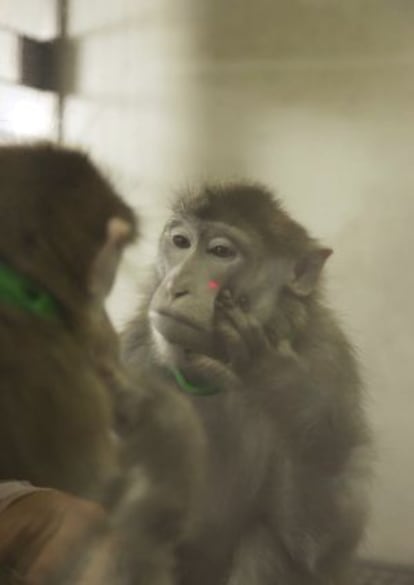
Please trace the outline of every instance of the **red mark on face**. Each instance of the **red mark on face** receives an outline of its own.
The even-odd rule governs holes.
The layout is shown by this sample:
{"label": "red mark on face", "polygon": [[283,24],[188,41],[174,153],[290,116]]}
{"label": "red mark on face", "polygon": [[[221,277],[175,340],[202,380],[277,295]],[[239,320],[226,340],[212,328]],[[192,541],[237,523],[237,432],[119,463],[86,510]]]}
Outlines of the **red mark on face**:
{"label": "red mark on face", "polygon": [[219,288],[219,283],[215,280],[211,280],[208,282],[208,286],[211,290],[215,290]]}

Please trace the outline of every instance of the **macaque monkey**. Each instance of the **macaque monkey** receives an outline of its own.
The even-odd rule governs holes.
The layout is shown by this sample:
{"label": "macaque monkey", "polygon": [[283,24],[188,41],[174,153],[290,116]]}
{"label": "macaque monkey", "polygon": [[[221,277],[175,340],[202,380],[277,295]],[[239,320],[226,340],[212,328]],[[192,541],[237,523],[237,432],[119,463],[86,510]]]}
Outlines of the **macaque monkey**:
{"label": "macaque monkey", "polygon": [[[135,377],[133,386],[119,360],[117,336],[105,312],[105,300],[112,287],[123,250],[137,236],[137,221],[132,211],[90,161],[87,156],[75,150],[44,144],[0,147],[0,451],[0,481],[19,480],[47,490],[11,505],[0,516],[3,527],[26,505],[25,518],[34,506],[50,510],[51,498],[60,503],[59,490],[69,497],[93,502],[107,510],[108,522],[101,521],[92,549],[85,544],[83,555],[73,542],[73,562],[55,575],[30,572],[34,562],[13,551],[8,557],[0,545],[0,572],[2,585],[20,582],[35,584],[127,585],[141,582],[147,585],[168,585],[173,582],[174,548],[189,527],[189,508],[198,478],[198,462],[203,440],[201,426],[192,414],[192,407],[180,396],[166,391],[162,381]],[[26,519],[24,547],[28,538],[47,537]],[[30,549],[30,555],[38,556],[43,541]],[[122,418],[122,435],[117,431]]]}
{"label": "macaque monkey", "polygon": [[118,474],[116,446],[111,435],[113,413],[110,395],[94,365],[94,347],[103,341],[94,335],[94,327],[104,309],[104,301],[111,288],[123,249],[136,235],[136,223],[132,211],[117,195],[84,155],[72,150],[42,144],[27,146],[4,146],[0,148],[0,295],[1,326],[0,331],[1,386],[0,399],[1,422],[0,427],[0,479],[23,479],[37,485],[63,489],[84,497],[99,498],[103,487]]}
{"label": "macaque monkey", "polygon": [[145,363],[146,377],[160,376],[195,407],[207,436],[207,468],[203,494],[198,511],[196,532],[180,546],[177,564],[177,585],[346,585],[353,557],[363,532],[366,514],[365,493],[369,475],[370,439],[361,402],[361,382],[354,350],[324,301],[320,284],[323,267],[333,251],[317,243],[300,224],[294,221],[266,188],[252,184],[231,184],[227,186],[205,186],[199,193],[180,196],[161,235],[156,272],[145,302],[124,333],[123,356],[130,369],[138,371]]}

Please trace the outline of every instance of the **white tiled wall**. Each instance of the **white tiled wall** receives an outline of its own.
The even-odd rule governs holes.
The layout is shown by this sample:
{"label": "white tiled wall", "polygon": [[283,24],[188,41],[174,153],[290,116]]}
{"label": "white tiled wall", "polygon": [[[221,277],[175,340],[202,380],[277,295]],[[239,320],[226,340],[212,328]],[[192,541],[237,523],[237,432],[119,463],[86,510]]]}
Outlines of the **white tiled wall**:
{"label": "white tiled wall", "polygon": [[54,37],[57,33],[57,27],[56,0],[1,0],[0,5],[0,23],[13,30],[41,39],[48,39]]}
{"label": "white tiled wall", "polygon": [[17,140],[39,138],[55,139],[57,135],[57,96],[50,92],[39,91],[17,85],[20,77],[19,35],[27,35],[33,38],[42,40],[54,38],[58,33],[57,0],[0,0],[0,141],[12,139]]}
{"label": "white tiled wall", "polygon": [[377,476],[373,486],[373,518],[366,549],[368,554],[388,560],[414,561],[414,395],[413,310],[414,194],[413,158],[414,154],[414,4],[406,0],[279,0],[208,0],[122,0],[89,1],[69,0],[69,28],[75,74],[71,80],[64,122],[66,141],[87,146],[143,216],[144,240],[127,258],[122,278],[109,307],[120,325],[131,313],[154,238],[164,217],[168,198],[176,188],[203,179],[254,178],[276,187],[294,215],[336,250],[328,265],[330,303],[336,307],[360,349],[369,393],[367,405],[377,438]]}
{"label": "white tiled wall", "polygon": [[145,219],[139,255],[134,253],[128,255],[124,272],[118,283],[114,298],[110,305],[117,322],[123,322],[136,302],[136,291],[142,276],[143,265],[149,254],[165,213],[165,201],[175,187],[188,181],[188,169],[197,167],[195,128],[200,124],[196,90],[182,70],[184,62],[192,58],[196,31],[185,23],[192,17],[194,3],[187,2],[186,11],[180,10],[180,2],[172,3],[168,0],[156,0],[141,2],[91,2],[87,4],[81,0],[70,0],[68,26],[71,45],[71,58],[73,74],[68,82],[68,94],[65,107],[64,132],[66,141],[88,147],[99,162],[110,171],[114,179]]}

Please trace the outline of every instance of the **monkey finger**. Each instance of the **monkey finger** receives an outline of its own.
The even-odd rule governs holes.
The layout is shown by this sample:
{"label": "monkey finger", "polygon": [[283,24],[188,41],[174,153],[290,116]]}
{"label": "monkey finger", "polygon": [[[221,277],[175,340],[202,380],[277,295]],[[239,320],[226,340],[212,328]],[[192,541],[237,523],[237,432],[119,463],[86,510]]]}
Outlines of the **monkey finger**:
{"label": "monkey finger", "polygon": [[244,341],[247,348],[248,354],[252,357],[257,355],[267,350],[269,344],[265,333],[262,326],[256,318],[250,313],[245,312],[239,305],[233,305],[233,307],[225,311],[225,315],[232,325],[238,332],[240,336]]}
{"label": "monkey finger", "polygon": [[230,290],[228,289],[222,289],[217,297],[215,302],[217,307],[224,310],[230,308],[234,306],[234,302],[233,297]]}
{"label": "monkey finger", "polygon": [[244,338],[240,334],[238,330],[229,319],[223,318],[217,323],[216,330],[220,345],[222,345],[222,351],[224,351],[226,361],[236,368],[248,359],[249,351]]}

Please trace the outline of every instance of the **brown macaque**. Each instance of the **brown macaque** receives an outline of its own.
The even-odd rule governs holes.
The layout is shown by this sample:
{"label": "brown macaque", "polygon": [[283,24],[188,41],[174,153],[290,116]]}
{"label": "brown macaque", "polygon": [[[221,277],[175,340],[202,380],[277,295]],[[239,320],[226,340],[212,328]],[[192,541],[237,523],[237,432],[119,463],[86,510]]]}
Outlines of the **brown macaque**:
{"label": "brown macaque", "polygon": [[[172,581],[174,547],[189,530],[190,506],[198,480],[203,439],[201,428],[186,401],[155,378],[135,380],[133,388],[119,360],[119,340],[105,312],[104,301],[112,286],[123,250],[137,236],[137,218],[85,155],[75,150],[44,144],[0,147],[0,481],[20,480],[48,490],[31,493],[16,501],[0,513],[0,573],[2,585],[24,582],[30,585],[56,584],[111,585],[169,585]],[[87,530],[74,523],[84,509],[85,523],[96,527],[94,538],[85,541]],[[17,517],[23,522],[21,531],[6,531],[8,521],[16,527]],[[116,432],[122,418],[122,436]]]}
{"label": "brown macaque", "polygon": [[103,302],[111,287],[123,247],[135,237],[136,225],[132,211],[117,195],[84,155],[72,150],[42,144],[26,146],[4,146],[0,148],[0,294],[0,339],[1,381],[0,404],[0,479],[19,479],[93,498],[100,497],[102,487],[118,473],[116,446],[111,435],[113,420],[111,397],[94,365],[94,347],[101,342],[99,330],[95,336],[95,322],[104,310]]}
{"label": "brown macaque", "polygon": [[355,551],[363,533],[366,514],[366,491],[369,475],[370,439],[361,402],[361,384],[355,352],[323,299],[320,282],[323,266],[333,251],[320,245],[301,225],[294,221],[266,188],[252,184],[232,184],[228,186],[207,186],[196,194],[186,194],[178,200],[160,239],[157,271],[145,303],[124,334],[123,355],[132,372],[145,366],[146,377],[163,376],[176,391],[186,395],[197,411],[208,438],[207,473],[193,536],[180,546],[177,563],[178,585],[346,585]]}

